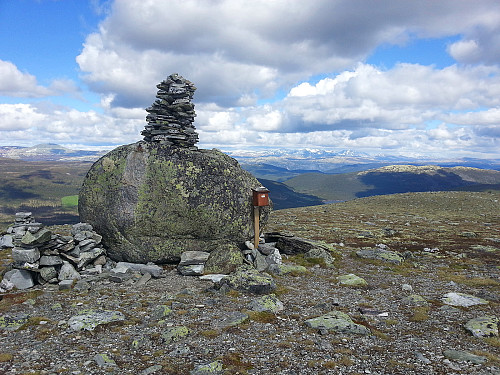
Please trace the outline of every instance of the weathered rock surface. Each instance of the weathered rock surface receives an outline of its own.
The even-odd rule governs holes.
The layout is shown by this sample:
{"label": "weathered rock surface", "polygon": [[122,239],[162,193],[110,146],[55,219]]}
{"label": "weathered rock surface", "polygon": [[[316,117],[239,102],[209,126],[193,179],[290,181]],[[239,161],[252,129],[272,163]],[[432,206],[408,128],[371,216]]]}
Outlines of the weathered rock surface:
{"label": "weathered rock surface", "polygon": [[277,298],[275,294],[268,294],[270,295],[265,295],[257,298],[253,300],[248,304],[248,309],[259,312],[267,311],[269,312],[276,313],[284,309],[283,303]]}
{"label": "weathered rock surface", "polygon": [[500,319],[494,316],[483,316],[471,319],[465,324],[465,328],[475,337],[490,337],[499,336],[499,327]]}
{"label": "weathered rock surface", "polygon": [[5,274],[1,284],[0,283],[0,288],[8,290],[14,287],[18,289],[26,289],[30,288],[34,285],[34,281],[31,272],[24,270],[18,269],[14,269],[9,271]]}
{"label": "weathered rock surface", "polygon": [[123,321],[126,317],[120,311],[98,310],[87,310],[82,312],[78,315],[73,316],[69,319],[68,324],[71,329],[75,331],[84,330],[93,331],[98,325],[107,324],[113,322],[119,321]]}
{"label": "weathered rock surface", "polygon": [[218,246],[215,250],[211,252],[209,257],[205,264],[204,272],[207,274],[228,274],[235,271],[237,268],[243,264],[243,256],[240,250],[236,245],[232,244],[228,244],[224,245]]}
{"label": "weathered rock surface", "polygon": [[468,307],[476,305],[486,304],[490,303],[488,301],[478,297],[463,293],[459,293],[451,292],[444,295],[442,299],[443,303],[448,305],[455,306]]}
{"label": "weathered rock surface", "polygon": [[[250,189],[259,187],[260,183],[249,173],[243,170],[235,160],[216,150],[192,150],[156,143],[140,141],[134,144],[118,147],[97,161],[88,172],[79,196],[79,211],[81,220],[91,224],[96,232],[102,235],[109,257],[117,261],[166,263],[179,261],[181,253],[186,250],[205,251],[210,252],[222,243],[241,243],[253,237],[252,194]],[[269,208],[262,208],[261,213],[261,224],[266,224]]]}
{"label": "weathered rock surface", "polygon": [[338,333],[367,335],[370,334],[370,330],[364,326],[353,322],[351,318],[346,314],[342,312],[338,311],[332,311],[328,313],[319,317],[310,319],[306,321],[306,325],[314,329],[322,329],[331,330]]}
{"label": "weathered rock surface", "polygon": [[365,279],[362,278],[354,274],[348,274],[346,275],[342,275],[337,277],[337,279],[340,283],[341,285],[346,286],[358,287],[367,286],[368,284]]}

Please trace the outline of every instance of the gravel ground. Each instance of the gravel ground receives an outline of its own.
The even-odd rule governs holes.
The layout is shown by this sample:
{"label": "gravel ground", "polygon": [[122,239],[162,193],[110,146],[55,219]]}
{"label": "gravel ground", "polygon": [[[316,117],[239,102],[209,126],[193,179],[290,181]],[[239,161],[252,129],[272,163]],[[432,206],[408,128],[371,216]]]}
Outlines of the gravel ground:
{"label": "gravel ground", "polygon": [[[448,218],[441,209],[442,218],[417,219],[419,212],[401,212],[393,204],[390,209],[400,213],[398,217],[388,211],[371,212],[367,203],[362,210],[359,201],[351,205],[323,206],[313,209],[276,211],[266,229],[291,231],[304,237],[323,239],[333,244],[336,251],[334,268],[328,268],[308,263],[300,256],[284,258],[284,262],[304,264],[308,272],[274,276],[278,287],[275,293],[285,308],[276,314],[251,312],[248,305],[257,296],[234,291],[216,291],[212,282],[178,274],[174,266],[165,266],[164,277],[150,280],[144,285],[137,284],[140,274],[125,283],[113,283],[105,277],[90,278],[68,291],[59,291],[56,285],[40,286],[29,291],[1,295],[0,316],[5,318],[27,317],[17,330],[0,329],[0,374],[189,374],[199,366],[218,361],[226,374],[500,374],[500,341],[498,337],[484,339],[474,337],[463,327],[468,320],[485,315],[500,317],[499,219],[495,206],[474,216]],[[304,322],[333,310],[345,312],[357,323],[365,325],[372,331],[368,337],[309,328]],[[118,311],[125,315],[125,320],[97,326],[94,330],[76,331],[70,328],[71,317],[91,309]],[[355,252],[371,242],[386,243],[389,248],[406,254],[406,260],[400,265],[358,258]],[[465,307],[455,307],[444,304],[441,298],[447,292],[459,292],[485,298],[488,304]],[[482,364],[447,358],[445,350],[461,350],[485,358]],[[336,277],[351,273],[364,278],[368,286],[352,287],[340,285]],[[234,312],[245,312],[250,318],[235,326],[221,328],[220,323]],[[428,232],[440,226],[439,237],[447,234],[446,251],[438,249]],[[188,327],[187,335],[172,343],[166,336],[172,327]],[[426,306],[415,306],[404,302],[404,297],[417,293],[428,301]],[[383,237],[388,225],[401,233]],[[467,232],[481,233],[474,239],[458,235]],[[375,237],[360,235],[368,226]],[[104,364],[107,357],[114,364]],[[460,225],[449,224],[458,220]]]}

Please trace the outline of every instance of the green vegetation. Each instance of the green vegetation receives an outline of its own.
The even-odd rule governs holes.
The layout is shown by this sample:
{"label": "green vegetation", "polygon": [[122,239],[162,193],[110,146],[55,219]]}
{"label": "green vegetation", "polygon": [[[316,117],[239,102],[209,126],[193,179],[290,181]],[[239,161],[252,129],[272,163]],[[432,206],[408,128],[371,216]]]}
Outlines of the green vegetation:
{"label": "green vegetation", "polygon": [[63,207],[73,207],[78,206],[78,195],[73,195],[69,196],[66,196],[61,198],[61,202]]}
{"label": "green vegetation", "polygon": [[46,225],[78,222],[77,197],[84,178],[92,163],[88,162],[29,161],[0,158],[0,206],[0,231],[4,229],[14,221],[14,213],[21,211],[28,211],[33,212],[35,218]]}

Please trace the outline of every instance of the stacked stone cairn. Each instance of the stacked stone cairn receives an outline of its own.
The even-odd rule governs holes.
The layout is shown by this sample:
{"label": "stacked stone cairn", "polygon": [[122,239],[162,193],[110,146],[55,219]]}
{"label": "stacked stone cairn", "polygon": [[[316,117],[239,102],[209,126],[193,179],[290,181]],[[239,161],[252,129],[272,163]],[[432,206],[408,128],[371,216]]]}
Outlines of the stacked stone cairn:
{"label": "stacked stone cairn", "polygon": [[28,212],[16,213],[16,219],[14,225],[7,230],[13,237],[12,262],[12,269],[5,274],[0,286],[0,290],[27,289],[37,284],[58,283],[61,288],[70,287],[73,282],[81,278],[80,273],[95,274],[100,273],[104,264],[106,264],[105,249],[100,246],[102,237],[94,231],[90,224],[79,223],[72,226],[71,235],[54,234],[33,219],[32,214]]}
{"label": "stacked stone cairn", "polygon": [[193,83],[176,74],[172,74],[168,78],[157,85],[158,90],[155,101],[150,107],[145,110],[149,113],[146,117],[147,124],[141,133],[144,137],[145,141],[177,146],[197,150],[195,145],[198,141],[198,136],[193,125],[195,115],[194,106],[191,102],[196,88]]}

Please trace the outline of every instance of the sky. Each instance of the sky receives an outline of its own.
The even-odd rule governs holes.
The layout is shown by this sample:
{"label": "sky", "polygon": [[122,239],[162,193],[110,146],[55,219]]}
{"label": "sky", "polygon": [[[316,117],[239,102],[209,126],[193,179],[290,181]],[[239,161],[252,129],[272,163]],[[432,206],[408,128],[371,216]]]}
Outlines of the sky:
{"label": "sky", "polygon": [[55,143],[76,149],[107,149],[141,140],[140,132],[146,124],[146,108],[156,99],[156,84],[175,72],[194,83],[197,88],[193,100],[197,116],[194,124],[199,134],[199,147],[227,150],[252,150],[294,148],[346,150],[376,154],[448,158],[453,157],[500,158],[500,2],[496,0],[307,0],[0,0],[0,145],[30,146],[42,143]]}

